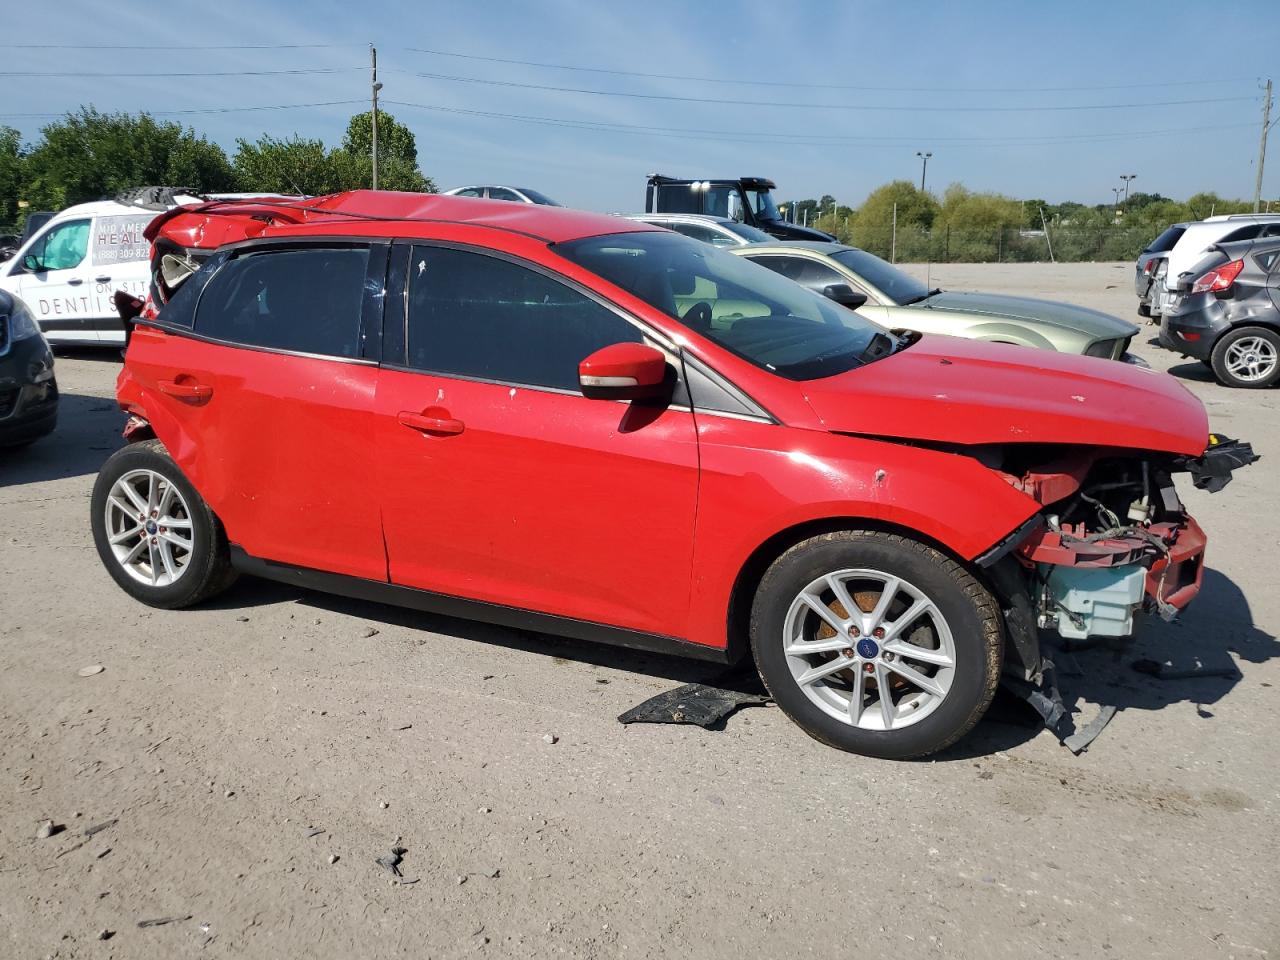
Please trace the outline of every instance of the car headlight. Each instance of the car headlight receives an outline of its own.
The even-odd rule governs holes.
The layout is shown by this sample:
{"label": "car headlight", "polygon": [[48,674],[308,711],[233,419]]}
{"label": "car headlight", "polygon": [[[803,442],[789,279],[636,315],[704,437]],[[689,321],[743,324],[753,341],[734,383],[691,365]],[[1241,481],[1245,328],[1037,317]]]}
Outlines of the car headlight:
{"label": "car headlight", "polygon": [[9,338],[11,342],[29,338],[35,336],[39,336],[41,332],[34,317],[26,306],[19,301],[15,300],[9,318]]}

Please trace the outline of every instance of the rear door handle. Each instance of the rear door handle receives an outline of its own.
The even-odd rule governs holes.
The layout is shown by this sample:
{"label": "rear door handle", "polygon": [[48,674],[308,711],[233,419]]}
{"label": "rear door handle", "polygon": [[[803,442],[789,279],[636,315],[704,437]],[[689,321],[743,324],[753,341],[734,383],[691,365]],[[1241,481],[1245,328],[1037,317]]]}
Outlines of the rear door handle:
{"label": "rear door handle", "polygon": [[80,285],[84,283],[84,278],[70,278],[65,282],[70,286],[76,286]]}
{"label": "rear door handle", "polygon": [[400,411],[397,417],[398,422],[405,426],[425,433],[445,435],[454,435],[462,433],[464,429],[464,423],[460,420],[445,416],[436,416],[410,411]]}
{"label": "rear door handle", "polygon": [[202,403],[208,400],[213,394],[213,388],[188,378],[180,380],[162,380],[157,383],[161,392],[169,396],[197,403]]}
{"label": "rear door handle", "polygon": [[102,276],[95,277],[95,282],[100,283],[107,283],[111,281],[111,276]]}

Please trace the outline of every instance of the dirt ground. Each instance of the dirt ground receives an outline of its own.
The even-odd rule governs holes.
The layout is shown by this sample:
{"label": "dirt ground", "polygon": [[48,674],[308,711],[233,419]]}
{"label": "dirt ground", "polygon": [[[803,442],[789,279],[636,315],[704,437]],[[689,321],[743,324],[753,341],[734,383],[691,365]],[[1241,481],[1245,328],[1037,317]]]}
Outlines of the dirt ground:
{"label": "dirt ground", "polygon": [[[1181,486],[1211,540],[1203,595],[1178,625],[1149,624],[1136,642],[1077,656],[1071,691],[1087,721],[1102,702],[1122,709],[1085,755],[1074,756],[1007,701],[964,742],[928,763],[901,764],[843,755],[808,739],[772,706],[741,711],[716,732],[690,727],[619,725],[618,713],[678,683],[717,676],[717,668],[515,632],[245,580],[215,603],[182,613],[151,610],[127,598],[100,567],[87,526],[88,497],[96,469],[118,444],[122,418],[111,402],[118,357],[80,351],[58,360],[62,424],[54,436],[0,463],[0,958],[355,957],[745,957],[846,956],[1254,958],[1280,953],[1277,852],[1280,593],[1273,582],[1280,550],[1280,392],[1229,391],[1211,383],[1204,369],[1151,346],[1144,326],[1135,350],[1179,378],[1206,403],[1216,430],[1252,441],[1265,458],[1214,497]],[[933,265],[930,280],[941,287],[1033,293],[1135,316],[1130,265]],[[1139,657],[1239,671],[1229,678],[1159,681],[1130,669]],[[373,860],[404,847],[401,885]],[[43,819],[66,829],[36,840]]]}

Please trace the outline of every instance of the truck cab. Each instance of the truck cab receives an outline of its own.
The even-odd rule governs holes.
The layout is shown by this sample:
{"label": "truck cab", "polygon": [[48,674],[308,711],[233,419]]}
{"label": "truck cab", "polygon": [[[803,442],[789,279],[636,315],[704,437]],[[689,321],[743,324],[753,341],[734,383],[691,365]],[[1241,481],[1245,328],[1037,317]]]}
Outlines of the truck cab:
{"label": "truck cab", "polygon": [[653,174],[648,177],[645,212],[650,213],[671,213],[698,214],[724,217],[756,227],[781,240],[807,240],[830,241],[836,239],[825,232],[785,222],[770,193],[777,186],[770,179],[759,177],[702,180],[682,179]]}

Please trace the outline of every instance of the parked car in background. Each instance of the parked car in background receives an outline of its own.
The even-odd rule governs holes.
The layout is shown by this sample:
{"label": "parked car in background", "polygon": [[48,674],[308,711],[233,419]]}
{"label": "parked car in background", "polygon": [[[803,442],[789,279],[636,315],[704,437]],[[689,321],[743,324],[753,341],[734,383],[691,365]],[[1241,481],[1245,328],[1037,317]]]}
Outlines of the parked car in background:
{"label": "parked car in background", "polygon": [[1280,382],[1280,237],[1217,244],[1180,282],[1163,316],[1160,339],[1162,346],[1205,363],[1224,386],[1246,388],[1265,388]]}
{"label": "parked car in background", "polygon": [[[54,345],[124,345],[125,329],[112,298],[119,290],[139,299],[147,297],[149,276],[149,245],[142,233],[156,213],[180,204],[210,199],[178,188],[146,187],[122,193],[114,199],[75,205],[50,216],[44,223],[28,219],[28,237],[11,258],[0,264],[0,288],[23,302],[36,319],[49,342]],[[220,194],[222,198],[241,197],[245,194]]]}
{"label": "parked car in background", "polygon": [[833,236],[822,231],[787,222],[780,213],[771,193],[777,187],[773,181],[762,177],[746,177],[723,179],[681,179],[651,173],[647,181],[645,213],[701,214],[729,218],[757,228],[778,239],[835,240]]}
{"label": "parked car in background", "polygon": [[1276,236],[1280,236],[1280,213],[1274,214],[1247,214],[1223,215],[1188,224],[1167,252],[1167,269],[1163,286],[1155,286],[1151,295],[1153,304],[1157,292],[1173,293],[1183,279],[1182,275],[1195,267],[1212,245]]}
{"label": "parked car in background", "polygon": [[863,250],[837,243],[795,242],[780,244],[776,242],[733,247],[730,251],[779,273],[815,292],[824,293],[885,327],[1013,344],[1096,357],[1137,360],[1126,352],[1138,329],[1134,324],[1095,310],[1057,302],[997,294],[948,292],[928,286],[895,266]]}
{"label": "parked car in background", "polygon": [[481,185],[460,187],[445,191],[442,195],[492,199],[550,206],[562,206],[558,202],[531,188],[520,188],[497,185]]}
{"label": "parked car in background", "polygon": [[1152,317],[1152,299],[1153,285],[1159,262],[1167,260],[1168,253],[1185,231],[1187,223],[1176,223],[1167,228],[1140,253],[1135,264],[1135,292],[1139,299],[1138,314],[1144,317]]}
{"label": "parked car in background", "polygon": [[720,247],[745,245],[754,242],[772,242],[772,236],[757,228],[727,217],[693,214],[653,214],[625,214],[628,219],[672,230],[685,236]]}
{"label": "parked car in background", "polygon": [[[94,486],[89,520],[102,563],[123,591],[158,608],[184,608],[225,590],[240,571],[334,592],[586,639],[731,663],[750,650],[777,704],[810,735],[839,748],[895,759],[930,754],[963,736],[984,714],[1003,671],[1035,684],[1044,672],[1036,623],[1071,637],[1128,635],[1146,603],[1171,615],[1199,592],[1205,538],[1174,492],[1174,473],[1218,488],[1254,456],[1245,444],[1210,444],[1203,405],[1170,377],[1147,370],[946,337],[900,335],[725,250],[620,218],[523,204],[513,210],[452,197],[361,191],[297,203],[208,204],[163,214],[148,228],[157,301],[137,319],[116,389],[130,443],[106,461]],[[160,260],[180,246],[204,265],[175,286],[163,278]]]}
{"label": "parked car in background", "polygon": [[20,446],[33,442],[56,428],[59,396],[54,371],[54,356],[29,311],[21,301],[0,289],[0,447]]}

